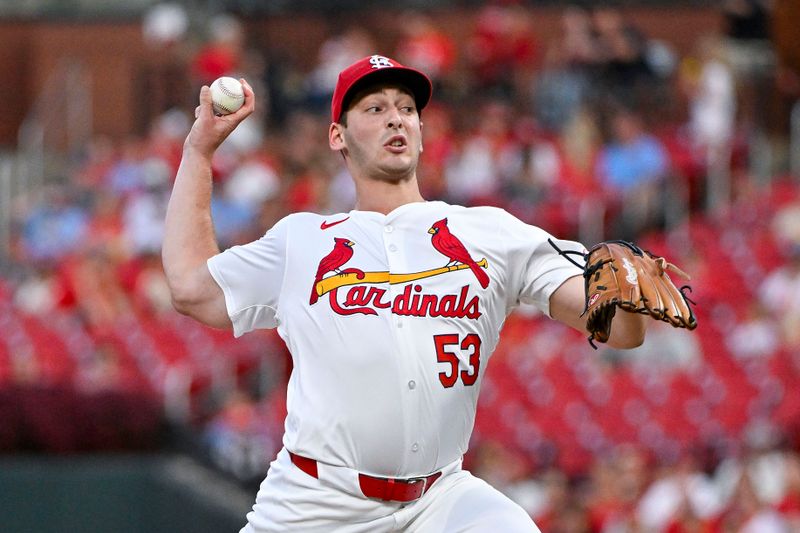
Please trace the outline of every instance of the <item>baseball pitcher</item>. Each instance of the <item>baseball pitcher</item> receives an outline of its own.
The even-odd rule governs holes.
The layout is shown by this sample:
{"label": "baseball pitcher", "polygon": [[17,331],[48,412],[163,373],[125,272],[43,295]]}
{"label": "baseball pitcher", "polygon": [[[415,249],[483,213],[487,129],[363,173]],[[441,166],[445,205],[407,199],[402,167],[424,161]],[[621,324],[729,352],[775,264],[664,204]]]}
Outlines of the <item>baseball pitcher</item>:
{"label": "baseball pitcher", "polygon": [[277,328],[292,354],[294,367],[289,382],[283,447],[270,467],[242,532],[524,532],[539,531],[524,509],[461,467],[473,427],[480,386],[505,318],[520,302],[531,303],[552,318],[591,335],[589,339],[622,348],[638,346],[644,339],[647,315],[690,329],[696,324],[682,289],[675,289],[665,271],[673,266],[634,247],[612,241],[588,251],[579,243],[556,239],[540,228],[527,225],[500,208],[464,207],[422,198],[415,173],[423,146],[421,112],[432,96],[428,76],[382,55],[362,58],[341,72],[332,98],[329,147],[341,154],[358,191],[354,211],[332,215],[296,213],[281,220],[257,241],[219,253],[209,209],[212,191],[211,158],[217,146],[254,110],[255,95],[244,79],[245,104],[232,115],[214,116],[208,87],[201,88],[196,120],[186,140],[167,214],[163,261],[176,309],[206,324],[231,329],[236,337],[258,328]]}

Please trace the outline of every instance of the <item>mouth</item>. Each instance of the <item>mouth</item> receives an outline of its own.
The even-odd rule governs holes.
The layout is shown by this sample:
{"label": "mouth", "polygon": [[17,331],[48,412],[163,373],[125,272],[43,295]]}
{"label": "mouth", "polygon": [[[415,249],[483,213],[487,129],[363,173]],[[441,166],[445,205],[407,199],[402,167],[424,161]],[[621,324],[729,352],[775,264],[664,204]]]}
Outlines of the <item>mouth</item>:
{"label": "mouth", "polygon": [[391,152],[396,153],[401,153],[406,150],[408,145],[406,137],[402,135],[395,135],[390,138],[384,143],[384,147]]}

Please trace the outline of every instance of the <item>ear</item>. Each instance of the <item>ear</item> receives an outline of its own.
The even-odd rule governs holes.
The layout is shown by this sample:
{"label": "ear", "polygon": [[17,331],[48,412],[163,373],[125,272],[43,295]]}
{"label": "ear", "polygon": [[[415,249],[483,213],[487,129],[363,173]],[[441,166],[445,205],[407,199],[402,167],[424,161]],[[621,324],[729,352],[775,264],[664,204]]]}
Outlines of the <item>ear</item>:
{"label": "ear", "polygon": [[341,151],[346,150],[346,142],[344,138],[344,126],[336,122],[330,123],[329,132],[329,146],[332,151]]}
{"label": "ear", "polygon": [[423,140],[422,132],[423,128],[423,124],[420,120],[420,141],[419,152],[421,153],[424,151]]}

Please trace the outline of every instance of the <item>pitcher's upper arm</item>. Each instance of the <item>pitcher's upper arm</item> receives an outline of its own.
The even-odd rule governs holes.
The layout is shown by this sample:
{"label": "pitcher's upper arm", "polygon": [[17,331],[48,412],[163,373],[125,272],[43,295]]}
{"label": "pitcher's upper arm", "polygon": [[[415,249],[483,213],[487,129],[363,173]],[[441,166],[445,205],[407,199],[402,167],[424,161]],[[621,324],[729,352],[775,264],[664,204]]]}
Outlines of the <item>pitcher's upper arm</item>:
{"label": "pitcher's upper arm", "polygon": [[222,329],[229,329],[233,327],[227,311],[225,296],[222,289],[212,276],[206,263],[202,263],[182,281],[180,288],[171,286],[172,303],[177,311],[193,318],[209,326]]}

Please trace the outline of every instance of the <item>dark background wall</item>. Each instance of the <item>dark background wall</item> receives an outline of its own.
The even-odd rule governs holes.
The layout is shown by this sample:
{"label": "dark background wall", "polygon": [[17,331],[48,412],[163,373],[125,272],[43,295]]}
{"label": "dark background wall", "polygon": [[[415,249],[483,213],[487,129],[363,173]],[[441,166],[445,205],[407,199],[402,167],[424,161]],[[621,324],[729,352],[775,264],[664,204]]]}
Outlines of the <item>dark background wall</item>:
{"label": "dark background wall", "polygon": [[38,532],[65,533],[182,533],[213,533],[238,531],[245,524],[245,516],[255,495],[246,495],[223,480],[209,479],[210,474],[182,459],[159,457],[94,457],[56,458],[51,457],[0,459],[0,519],[3,533],[34,533]]}

